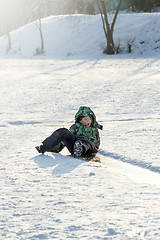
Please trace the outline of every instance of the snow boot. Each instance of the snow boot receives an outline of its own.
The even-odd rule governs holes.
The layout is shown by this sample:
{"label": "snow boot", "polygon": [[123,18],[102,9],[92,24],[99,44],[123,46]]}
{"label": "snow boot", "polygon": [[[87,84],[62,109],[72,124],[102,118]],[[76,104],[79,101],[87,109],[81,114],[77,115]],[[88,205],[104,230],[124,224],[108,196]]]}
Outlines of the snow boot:
{"label": "snow boot", "polygon": [[42,145],[38,146],[35,147],[38,152],[44,154],[46,151],[45,147]]}
{"label": "snow boot", "polygon": [[83,155],[87,152],[89,148],[87,144],[83,141],[79,140],[77,140],[74,145],[74,155],[73,153],[74,157],[79,157]]}

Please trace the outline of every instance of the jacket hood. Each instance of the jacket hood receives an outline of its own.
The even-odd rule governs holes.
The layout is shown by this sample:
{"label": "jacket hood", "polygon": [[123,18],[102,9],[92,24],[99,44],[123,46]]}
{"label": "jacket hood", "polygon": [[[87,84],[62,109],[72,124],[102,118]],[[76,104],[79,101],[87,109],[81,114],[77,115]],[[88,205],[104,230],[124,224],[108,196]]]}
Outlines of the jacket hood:
{"label": "jacket hood", "polygon": [[95,127],[96,127],[102,130],[103,128],[103,126],[97,123],[96,119],[96,115],[94,113],[90,108],[85,106],[81,106],[78,111],[75,115],[75,122],[77,122],[81,121],[82,118],[88,116],[92,117],[92,126]]}

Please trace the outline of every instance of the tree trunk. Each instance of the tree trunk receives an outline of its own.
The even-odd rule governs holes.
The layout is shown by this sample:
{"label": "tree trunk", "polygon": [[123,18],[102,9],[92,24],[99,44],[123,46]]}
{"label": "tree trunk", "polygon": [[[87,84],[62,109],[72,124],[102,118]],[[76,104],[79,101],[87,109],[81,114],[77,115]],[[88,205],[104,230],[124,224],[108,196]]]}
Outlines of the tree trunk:
{"label": "tree trunk", "polygon": [[7,51],[8,53],[11,49],[11,37],[9,32],[7,35],[8,38],[8,42]]}
{"label": "tree trunk", "polygon": [[107,9],[104,0],[96,0],[97,4],[98,7],[100,12],[103,25],[103,28],[107,42],[107,44],[106,48],[103,52],[103,53],[110,54],[115,54],[116,51],[113,39],[114,26],[117,18],[118,12],[119,12],[122,1],[123,0],[119,0],[119,3],[116,10],[112,24],[110,26],[108,19]]}
{"label": "tree trunk", "polygon": [[36,51],[37,51],[36,54],[37,55],[45,53],[44,52],[44,40],[43,36],[42,29],[41,19],[39,19],[37,23],[36,21],[36,25],[38,29],[40,34],[41,44],[41,49],[37,48]]}
{"label": "tree trunk", "polygon": [[41,40],[41,54],[44,53],[44,41],[42,31],[41,20],[39,20],[40,26],[39,28]]}
{"label": "tree trunk", "polygon": [[115,54],[115,49],[113,39],[113,33],[111,29],[109,29],[107,33],[107,47],[104,51],[104,53],[111,55],[111,54]]}

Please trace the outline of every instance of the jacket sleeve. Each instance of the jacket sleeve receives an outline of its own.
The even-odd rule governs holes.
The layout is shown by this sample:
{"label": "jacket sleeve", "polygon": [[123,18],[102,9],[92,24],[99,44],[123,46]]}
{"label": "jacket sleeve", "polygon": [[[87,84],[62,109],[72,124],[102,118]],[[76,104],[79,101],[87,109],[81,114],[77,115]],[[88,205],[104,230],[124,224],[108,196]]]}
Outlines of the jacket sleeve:
{"label": "jacket sleeve", "polygon": [[74,135],[78,135],[77,134],[79,130],[80,124],[76,123],[77,124],[73,124],[70,128],[69,131],[70,129],[70,133],[71,131]]}
{"label": "jacket sleeve", "polygon": [[98,150],[100,143],[100,141],[99,132],[97,128],[87,127],[89,126],[83,126],[84,130],[84,137],[92,143],[93,149],[95,146]]}
{"label": "jacket sleeve", "polygon": [[97,128],[95,131],[95,137],[94,144],[97,149],[98,149],[100,145],[100,141],[99,132]]}

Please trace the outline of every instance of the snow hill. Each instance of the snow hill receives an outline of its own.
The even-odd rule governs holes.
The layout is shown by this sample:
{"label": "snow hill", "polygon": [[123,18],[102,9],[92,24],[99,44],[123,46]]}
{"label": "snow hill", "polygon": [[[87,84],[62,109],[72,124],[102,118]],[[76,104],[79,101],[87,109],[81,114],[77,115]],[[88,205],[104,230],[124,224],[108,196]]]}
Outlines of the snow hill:
{"label": "snow hill", "polygon": [[[52,58],[73,56],[78,57],[95,57],[101,55],[106,45],[106,42],[102,26],[102,23],[100,15],[95,16],[85,15],[69,15],[64,16],[52,16],[42,20],[42,30],[44,38],[45,55]],[[114,33],[115,44],[121,48],[124,53],[128,50],[128,44],[132,44],[132,53],[136,54],[153,53],[159,53],[160,49],[160,33],[159,29],[160,21],[160,13],[133,13],[127,14],[120,13],[115,26],[115,35]],[[39,31],[35,23],[31,23],[11,33],[12,49],[9,54],[22,56],[23,57],[32,57],[36,54],[37,50],[41,48]],[[0,56],[5,56],[7,47],[7,38],[3,36],[0,40]],[[109,21],[112,22],[113,15],[109,14]]]}
{"label": "snow hill", "polygon": [[[160,68],[159,45],[160,47],[159,13],[151,14],[126,14],[120,13],[115,29],[115,42],[121,44],[124,52],[118,55],[110,56],[102,54],[105,42],[100,16],[90,16],[82,15],[49,17],[43,20],[43,31],[45,43],[45,55],[35,56],[36,49],[40,47],[40,37],[35,23],[30,24],[18,30],[11,33],[12,43],[12,49],[6,56],[7,37],[0,38],[0,174],[0,240],[34,240],[47,239],[66,240],[160,240]],[[38,145],[56,129],[62,127],[69,128],[74,121],[74,116],[80,106],[89,106],[95,112],[98,122],[105,127],[100,133],[101,141],[100,149],[101,163],[90,163],[71,157],[66,149],[60,154],[47,153],[43,155],[38,154],[34,147]],[[133,41],[132,54],[126,53],[127,43]]]}

